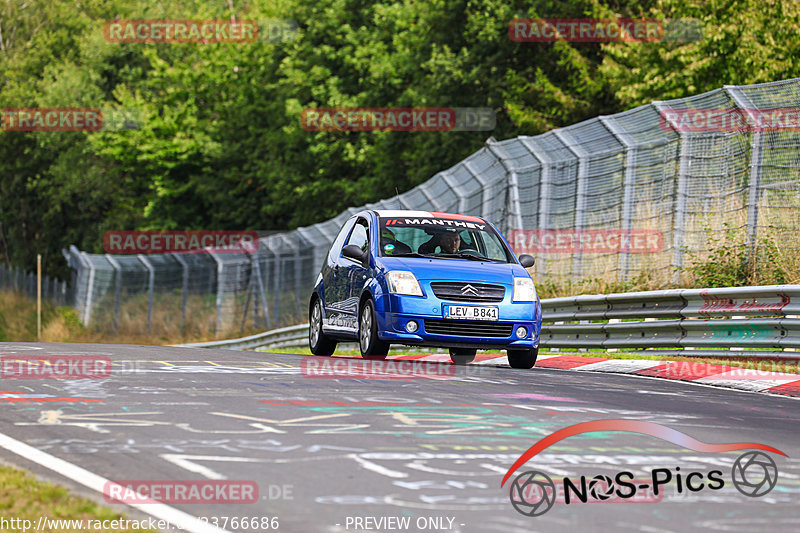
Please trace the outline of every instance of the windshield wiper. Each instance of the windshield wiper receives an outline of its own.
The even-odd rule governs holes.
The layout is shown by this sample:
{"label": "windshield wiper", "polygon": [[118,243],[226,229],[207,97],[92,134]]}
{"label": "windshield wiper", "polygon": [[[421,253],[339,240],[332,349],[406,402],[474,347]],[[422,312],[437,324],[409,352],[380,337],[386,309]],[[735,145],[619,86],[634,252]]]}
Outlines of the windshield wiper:
{"label": "windshield wiper", "polygon": [[387,257],[417,257],[426,258],[435,257],[434,255],[422,254],[414,252],[407,252],[409,253],[393,254],[385,256]]}
{"label": "windshield wiper", "polygon": [[386,257],[408,257],[431,258],[439,258],[466,259],[479,261],[496,262],[504,262],[506,261],[496,260],[488,258],[465,254],[451,254],[447,253],[431,254],[422,254],[414,252],[409,252],[407,253],[387,255]]}
{"label": "windshield wiper", "polygon": [[481,261],[486,261],[492,262],[496,261],[485,257],[481,257],[467,254],[454,254],[446,253],[444,254],[439,254],[435,257],[443,257],[450,258],[465,259]]}

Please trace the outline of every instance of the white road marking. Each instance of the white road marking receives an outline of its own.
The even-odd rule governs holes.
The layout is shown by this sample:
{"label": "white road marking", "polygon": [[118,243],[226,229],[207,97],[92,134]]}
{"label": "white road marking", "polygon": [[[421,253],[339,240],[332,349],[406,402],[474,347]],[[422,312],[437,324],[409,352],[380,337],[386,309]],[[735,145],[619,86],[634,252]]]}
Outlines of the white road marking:
{"label": "white road marking", "polygon": [[184,454],[161,454],[159,457],[191,472],[200,474],[211,480],[224,480],[228,477],[206,467],[198,464],[193,461],[213,461],[236,462],[245,462],[249,463],[256,462],[264,462],[262,459],[254,458],[227,456],[186,455]]}
{"label": "white road marking", "polygon": [[651,360],[614,360],[610,360],[591,363],[578,367],[581,371],[586,370],[606,372],[632,372],[649,368],[663,364],[663,361]]}
{"label": "white road marking", "polygon": [[388,477],[397,478],[407,478],[409,474],[389,469],[378,464],[367,460],[354,454],[352,454],[347,456],[353,459],[366,469]]}
{"label": "white road marking", "polygon": [[[0,447],[49,469],[67,478],[102,494],[106,494],[106,490],[116,485],[109,480],[71,463],[30,446],[4,434],[0,434]],[[126,504],[156,518],[167,521],[171,524],[191,533],[229,533],[228,531],[202,521],[194,516],[164,504],[160,503],[150,503],[146,504]],[[124,487],[119,486],[120,490],[124,490]]]}

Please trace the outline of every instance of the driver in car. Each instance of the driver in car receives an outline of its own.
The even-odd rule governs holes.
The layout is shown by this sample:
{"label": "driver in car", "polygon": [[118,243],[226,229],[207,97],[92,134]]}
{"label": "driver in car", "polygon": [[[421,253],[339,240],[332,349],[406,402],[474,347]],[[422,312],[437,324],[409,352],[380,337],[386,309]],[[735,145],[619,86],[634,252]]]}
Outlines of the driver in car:
{"label": "driver in car", "polygon": [[429,254],[434,253],[437,246],[441,247],[441,253],[447,253],[451,254],[456,253],[459,251],[461,244],[461,239],[459,233],[456,231],[448,231],[434,235],[430,240],[420,245],[418,252],[422,254]]}

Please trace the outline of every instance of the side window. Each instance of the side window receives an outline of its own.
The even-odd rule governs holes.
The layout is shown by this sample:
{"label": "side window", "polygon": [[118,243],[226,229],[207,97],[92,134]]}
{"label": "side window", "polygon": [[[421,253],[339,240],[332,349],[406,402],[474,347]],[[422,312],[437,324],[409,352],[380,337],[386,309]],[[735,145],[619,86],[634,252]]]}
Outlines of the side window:
{"label": "side window", "polygon": [[484,239],[487,255],[490,259],[506,261],[507,259],[504,249],[499,241],[495,238],[488,237]]}
{"label": "side window", "polygon": [[358,219],[346,244],[358,246],[363,251],[367,251],[369,244],[369,233],[367,223],[364,219]]}
{"label": "side window", "polygon": [[354,219],[349,219],[343,226],[334,241],[331,247],[330,256],[330,260],[333,261],[340,255],[342,247],[344,246],[344,242],[352,227],[354,223]]}
{"label": "side window", "polygon": [[475,240],[472,234],[469,230],[465,230],[458,233],[461,239],[461,243],[460,250],[469,249],[478,250],[476,245]]}
{"label": "side window", "polygon": [[505,259],[505,254],[503,250],[498,243],[491,239],[487,239],[486,246],[487,244],[487,249],[488,257],[492,259]]}

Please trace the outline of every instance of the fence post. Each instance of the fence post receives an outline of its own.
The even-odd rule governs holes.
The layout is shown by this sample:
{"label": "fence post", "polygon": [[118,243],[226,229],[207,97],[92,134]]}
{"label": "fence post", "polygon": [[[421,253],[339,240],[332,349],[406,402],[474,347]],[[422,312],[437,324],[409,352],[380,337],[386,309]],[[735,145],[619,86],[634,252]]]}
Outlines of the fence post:
{"label": "fence post", "polygon": [[[250,306],[251,294],[254,288],[254,281],[252,275],[248,281],[248,286],[246,295],[246,299],[242,315],[240,327],[240,333],[243,331],[247,316],[248,311]],[[257,314],[257,305],[254,305],[254,313]],[[252,273],[252,267],[251,270]]]}
{"label": "fence post", "polygon": [[302,293],[303,289],[302,282],[302,268],[300,254],[300,243],[297,241],[296,246],[294,260],[295,292],[296,304],[297,302],[296,309],[297,315],[299,320],[302,320],[303,314],[303,298]]}
{"label": "fence post", "polygon": [[271,328],[271,319],[266,299],[266,293],[265,288],[263,282],[261,271],[260,264],[257,259],[254,264],[255,272],[261,303],[262,304],[265,318],[265,324],[268,329]]}
{"label": "fence post", "polygon": [[507,157],[503,150],[498,146],[492,137],[484,143],[488,149],[497,159],[504,168],[506,175],[506,204],[509,208],[507,214],[503,222],[505,226],[504,231],[509,238],[512,230],[521,230],[523,225],[521,211],[521,203],[519,193],[519,181],[516,169],[511,163],[511,159]]}
{"label": "fence post", "polygon": [[[578,162],[578,171],[575,204],[574,230],[579,234],[583,228],[585,220],[585,213],[587,181],[588,174],[587,163],[588,152],[581,146],[578,143],[570,142],[571,136],[568,132],[562,129],[557,129],[552,132],[565,146],[569,150],[574,154]],[[581,277],[583,253],[580,247],[573,256],[573,283],[577,283]]]}
{"label": "fence post", "polygon": [[467,206],[467,197],[461,194],[460,188],[457,184],[453,182],[452,177],[448,172],[444,171],[440,174],[442,174],[442,178],[448,186],[458,197],[459,201],[458,212],[463,214],[466,210]]}
{"label": "fence post", "polygon": [[[551,160],[547,157],[545,152],[540,151],[534,144],[533,138],[529,137],[523,137],[520,142],[532,156],[539,162],[540,168],[540,173],[538,205],[538,230],[550,229],[550,210],[551,192],[550,165]],[[538,274],[543,276],[546,272],[547,259],[536,257],[536,269]]]}
{"label": "fence post", "polygon": [[[446,209],[440,201],[440,198],[434,196],[428,192],[427,187],[425,187],[425,182],[415,188],[427,199],[434,208],[435,211],[446,211]],[[443,172],[439,172],[432,177],[429,181],[433,181],[439,174],[443,174]],[[332,243],[332,237],[331,240]]]}
{"label": "fence post", "polygon": [[[761,190],[761,173],[763,153],[763,133],[760,128],[756,128],[752,135],[749,182],[747,206],[747,248],[748,262],[752,269],[754,262],[754,255],[757,239],[759,211],[758,206]],[[751,118],[751,123],[759,124],[758,117],[753,116],[756,107],[750,98],[743,93],[739,87],[727,85],[722,88],[733,100],[738,107],[746,111]]]}
{"label": "fence post", "polygon": [[275,299],[274,308],[274,312],[276,320],[276,325],[280,328],[280,313],[281,309],[280,302],[280,279],[283,262],[281,257],[279,255],[275,255],[275,265],[274,274],[275,274],[273,282]]}
{"label": "fence post", "polygon": [[[250,266],[246,298],[241,320],[240,328],[240,332],[243,331],[250,305],[252,294],[254,293],[256,281],[254,276],[255,270],[254,264],[257,263],[257,252],[244,252],[247,253],[250,261]],[[256,298],[253,296],[253,304],[254,324],[256,324],[258,313],[258,306]]]}
{"label": "fence post", "polygon": [[187,263],[179,254],[173,253],[172,256],[182,267],[182,290],[181,313],[181,328],[183,333],[185,333],[186,323],[186,317],[187,297],[189,278],[189,268]]}
{"label": "fence post", "polygon": [[258,327],[259,321],[259,315],[260,313],[259,308],[258,295],[254,292],[257,290],[258,276],[259,269],[258,268],[258,262],[259,258],[258,253],[258,238],[256,241],[256,250],[251,255],[250,282],[252,284],[254,293],[253,296],[253,326],[254,328]]}
{"label": "fence post", "polygon": [[[634,203],[633,195],[635,182],[636,143],[617,123],[615,117],[599,116],[599,120],[614,137],[624,146],[625,156],[623,185],[622,226],[623,235],[631,230],[632,226]],[[620,251],[618,281],[627,281],[630,259],[630,250]]]}
{"label": "fence post", "polygon": [[222,331],[222,319],[221,315],[222,309],[222,298],[224,283],[224,264],[216,255],[209,250],[206,250],[215,262],[217,266],[217,283],[216,306],[216,323],[215,334],[216,338],[220,338]]}
{"label": "fence post", "polygon": [[[673,226],[673,283],[677,284],[680,279],[680,271],[683,266],[685,239],[685,227],[688,204],[688,182],[690,166],[691,145],[692,135],[679,133],[670,122],[664,121],[678,135],[679,149],[678,180],[676,189]],[[667,108],[664,102],[656,101],[651,103],[661,117]]]}
{"label": "fence post", "polygon": [[113,323],[114,333],[117,334],[118,330],[118,319],[120,302],[121,292],[121,268],[118,262],[110,254],[106,254],[105,257],[111,265],[114,270],[115,282],[115,291],[114,308]]}
{"label": "fence post", "polygon": [[89,274],[87,284],[85,304],[84,315],[84,325],[86,326],[90,325],[92,303],[93,289],[95,274],[95,269],[94,265],[88,257],[87,252],[80,252],[80,256],[89,269]]}
{"label": "fence post", "polygon": [[152,334],[152,317],[154,293],[154,278],[155,272],[153,266],[145,256],[141,254],[137,254],[137,258],[142,262],[149,272],[148,281],[148,315],[147,320],[148,334]]}
{"label": "fence post", "polygon": [[[463,166],[468,172],[481,186],[481,212],[480,216],[491,219],[490,207],[491,201],[491,197],[487,187],[488,183],[487,181],[480,177],[478,173],[473,170],[471,163],[468,159],[463,162]],[[465,198],[465,208],[466,206],[466,196]]]}

